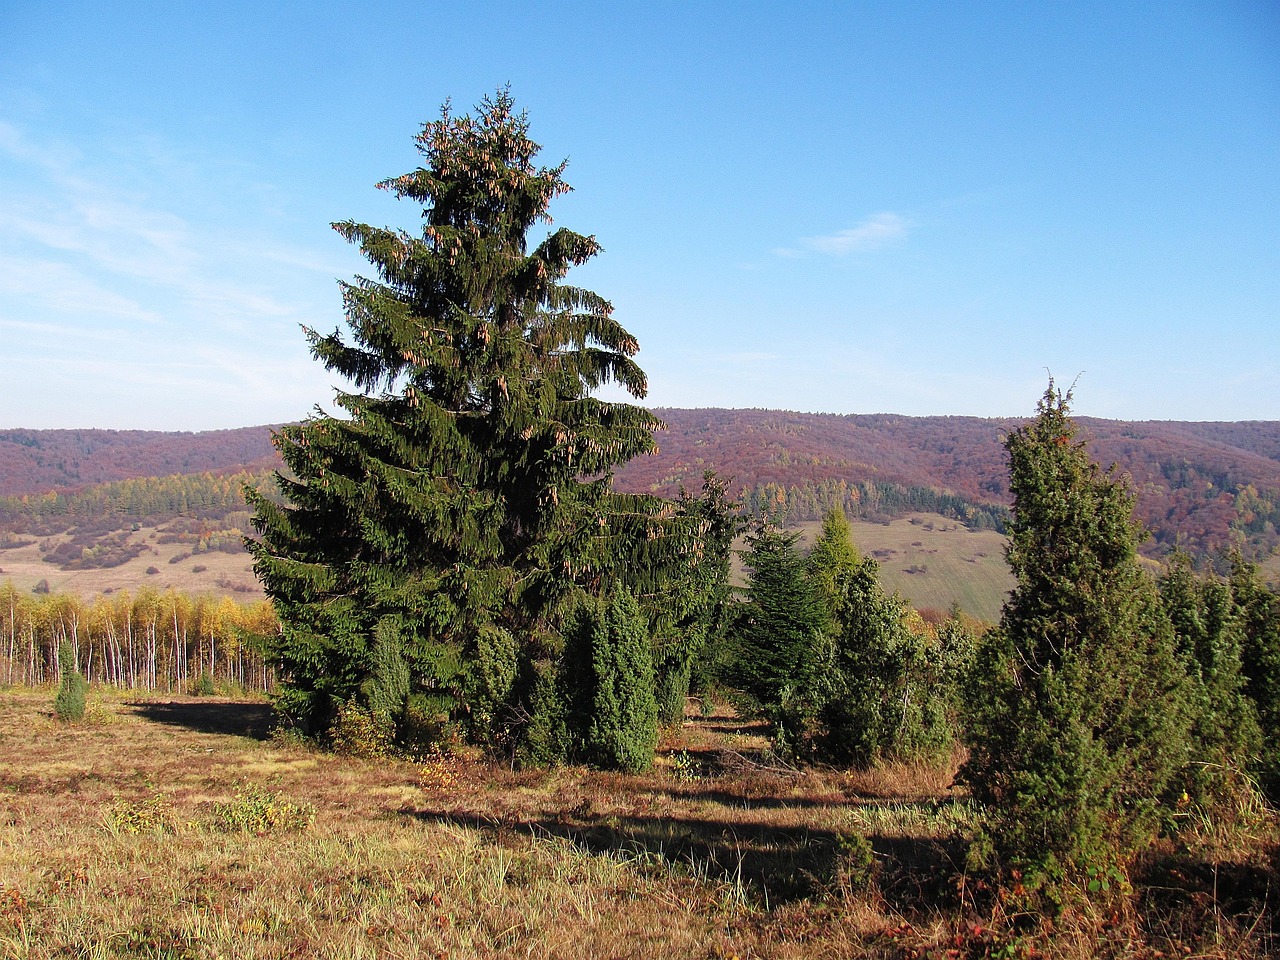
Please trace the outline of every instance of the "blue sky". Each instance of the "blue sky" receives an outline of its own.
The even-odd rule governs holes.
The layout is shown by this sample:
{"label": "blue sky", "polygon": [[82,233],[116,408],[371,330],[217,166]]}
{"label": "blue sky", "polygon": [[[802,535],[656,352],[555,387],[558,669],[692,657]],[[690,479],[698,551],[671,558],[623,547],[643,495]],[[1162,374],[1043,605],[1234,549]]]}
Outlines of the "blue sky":
{"label": "blue sky", "polygon": [[328,331],[342,324],[337,282],[366,268],[327,224],[347,218],[415,229],[420,212],[372,187],[417,165],[412,136],[448,97],[461,111],[508,83],[550,165],[566,158],[573,192],[552,207],[557,224],[598,236],[606,252],[570,277],[606,296],[641,344],[651,406],[765,407],[828,412],[1001,416],[1030,414],[1050,372],[1076,387],[1077,413],[1123,419],[1280,420],[1280,6],[1271,0],[1033,3],[475,3],[451,2],[103,3],[0,0],[0,322],[6,360],[0,382],[0,426],[196,430],[295,420],[331,400],[334,382],[307,354],[300,323]]}

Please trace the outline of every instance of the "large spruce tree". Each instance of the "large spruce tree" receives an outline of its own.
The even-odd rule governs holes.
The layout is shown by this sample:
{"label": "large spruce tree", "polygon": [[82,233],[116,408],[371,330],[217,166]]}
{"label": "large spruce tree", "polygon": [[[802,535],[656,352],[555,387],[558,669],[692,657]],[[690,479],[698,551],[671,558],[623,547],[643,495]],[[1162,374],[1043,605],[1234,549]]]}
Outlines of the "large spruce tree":
{"label": "large spruce tree", "polygon": [[1136,553],[1141,531],[1132,516],[1133,497],[1124,481],[1092,463],[1069,415],[1070,394],[1056,390],[1051,380],[1033,420],[1007,437],[1013,513],[1007,554],[1016,582],[998,627],[985,642],[970,699],[970,757],[960,774],[988,813],[987,839],[1000,862],[1053,889],[1092,868],[1123,867],[1128,856],[1148,842],[1157,827],[1160,798],[1187,755],[1189,722],[1185,673],[1176,652],[1172,627],[1160,607],[1153,580],[1142,570]]}
{"label": "large spruce tree", "polygon": [[333,226],[368,257],[375,275],[342,285],[348,333],[307,331],[314,357],[355,387],[336,396],[338,415],[317,412],[275,436],[288,471],[277,477],[282,502],[251,493],[257,539],[250,542],[257,572],[280,617],[281,708],[311,730],[326,726],[335,704],[353,699],[394,715],[415,699],[453,705],[482,739],[495,737],[517,715],[536,661],[555,655],[558,615],[569,598],[619,580],[652,589],[664,554],[697,547],[671,534],[674,510],[657,499],[616,494],[610,484],[611,468],[653,448],[658,419],[638,406],[599,400],[591,391],[613,381],[639,399],[646,391],[646,378],[632,358],[639,347],[600,295],[565,283],[566,273],[601,250],[594,237],[548,226],[550,201],[569,190],[560,166],[539,167],[524,116],[504,90],[479,104],[473,116],[456,116],[448,106],[415,139],[424,165],[378,186],[421,206],[422,228],[416,233],[346,221]]}

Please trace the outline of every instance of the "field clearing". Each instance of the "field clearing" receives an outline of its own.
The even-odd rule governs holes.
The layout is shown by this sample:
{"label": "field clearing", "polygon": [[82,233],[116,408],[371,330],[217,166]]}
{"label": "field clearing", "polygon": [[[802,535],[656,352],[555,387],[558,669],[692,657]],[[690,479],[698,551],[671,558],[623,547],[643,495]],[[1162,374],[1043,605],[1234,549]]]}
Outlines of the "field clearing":
{"label": "field clearing", "polygon": [[[64,726],[51,717],[52,691],[9,691],[0,701],[0,957],[246,957],[830,958],[1135,957],[1178,956],[1262,958],[1280,945],[1263,846],[1190,855],[1171,850],[1148,868],[1160,883],[1140,895],[1159,910],[1145,917],[1124,904],[1099,904],[1045,927],[1020,921],[963,869],[964,845],[974,816],[964,796],[948,788],[955,765],[893,766],[866,773],[779,768],[760,753],[760,729],[725,715],[694,719],[666,733],[655,771],[634,777],[573,768],[522,771],[464,754],[409,761],[365,761],[328,754],[272,734],[266,703],[196,698],[137,699],[94,694],[86,723]],[[856,838],[870,841],[871,861],[858,858]]]}
{"label": "field clearing", "polygon": [[[946,611],[956,602],[968,615],[991,622],[998,620],[1004,599],[1015,584],[1004,557],[1005,536],[990,530],[972,531],[956,521],[936,514],[919,513],[895,519],[886,524],[852,519],[853,540],[861,554],[875,558],[880,565],[880,582],[888,592],[897,592],[916,609],[932,608]],[[806,549],[821,532],[821,522],[815,521],[798,526]]]}
{"label": "field clearing", "polygon": [[[65,571],[53,564],[44,562],[41,547],[51,548],[70,539],[68,534],[34,538],[36,543],[14,549],[0,550],[0,582],[11,580],[20,591],[29,592],[42,580],[47,581],[51,592],[77,595],[87,600],[99,595],[126,590],[135,592],[144,585],[163,591],[170,589],[190,595],[230,596],[243,602],[263,598],[261,587],[253,573],[251,558],[247,552],[228,553],[213,551],[195,553],[174,563],[173,559],[191,551],[191,543],[160,543],[160,531],[153,527],[144,527],[129,534],[129,542],[145,544],[146,549],[138,556],[117,567]],[[158,570],[153,575],[146,572],[151,568]]]}

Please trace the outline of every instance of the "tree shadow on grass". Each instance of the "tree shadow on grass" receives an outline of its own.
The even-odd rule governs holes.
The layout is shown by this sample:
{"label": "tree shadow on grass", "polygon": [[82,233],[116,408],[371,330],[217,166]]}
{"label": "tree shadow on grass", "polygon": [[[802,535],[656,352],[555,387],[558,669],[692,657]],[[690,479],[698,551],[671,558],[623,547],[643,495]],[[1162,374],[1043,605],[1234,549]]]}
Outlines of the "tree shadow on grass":
{"label": "tree shadow on grass", "polygon": [[1140,920],[1152,936],[1192,942],[1206,930],[1216,929],[1222,917],[1228,918],[1236,930],[1251,930],[1262,943],[1274,948],[1280,945],[1280,908],[1277,904],[1276,892],[1280,875],[1280,856],[1268,864],[1223,862],[1198,858],[1186,852],[1177,850],[1150,854],[1140,860],[1134,871],[1142,900]]}
{"label": "tree shadow on grass", "polygon": [[136,702],[128,705],[139,715],[154,722],[181,727],[198,732],[238,736],[259,740],[267,740],[274,725],[275,715],[271,705],[262,703],[222,702]]}
{"label": "tree shadow on grass", "polygon": [[[662,865],[673,872],[739,887],[746,898],[760,906],[776,906],[808,898],[838,895],[847,888],[853,864],[836,831],[683,817],[601,816],[575,811],[557,816],[497,819],[476,813],[422,810],[402,811],[426,821],[456,825],[477,830],[499,845],[511,843],[517,836],[564,840],[588,854]],[[955,862],[964,860],[950,840],[888,838],[871,835],[881,894],[890,906],[902,912],[933,911],[956,899]]]}

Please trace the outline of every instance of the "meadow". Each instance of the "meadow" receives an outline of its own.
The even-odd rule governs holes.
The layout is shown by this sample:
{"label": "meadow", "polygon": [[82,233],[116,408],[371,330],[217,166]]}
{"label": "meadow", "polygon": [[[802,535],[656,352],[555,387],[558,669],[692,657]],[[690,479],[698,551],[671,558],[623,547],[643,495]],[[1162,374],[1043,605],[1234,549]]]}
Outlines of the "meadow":
{"label": "meadow", "polygon": [[127,533],[127,543],[143,545],[142,553],[118,566],[67,571],[43,560],[45,553],[70,539],[68,532],[39,537],[23,536],[26,545],[0,551],[0,582],[11,580],[20,591],[29,592],[43,581],[51,592],[73,594],[87,600],[94,596],[127,590],[135,592],[144,585],[163,591],[170,589],[192,596],[199,594],[228,595],[243,601],[262,599],[263,591],[253,573],[250,555],[243,551],[229,553],[214,551],[192,553],[192,544],[183,542],[169,542],[158,527],[142,527]]}
{"label": "meadow", "polygon": [[[990,530],[971,530],[954,520],[935,514],[911,514],[886,522],[850,520],[854,543],[862,554],[874,558],[879,565],[879,579],[886,592],[898,592],[913,608],[945,611],[955,604],[972,617],[991,622],[999,620],[1001,606],[1015,582],[1005,559],[1005,536]],[[813,521],[798,526],[806,548],[821,531],[821,522]]]}
{"label": "meadow", "polygon": [[[1004,536],[989,530],[970,530],[952,519],[922,512],[885,522],[850,520],[858,549],[879,561],[881,581],[887,591],[899,593],[918,609],[930,608],[945,611],[955,602],[969,615],[988,621],[998,620],[1000,607],[1014,582],[1004,558]],[[119,566],[67,571],[43,560],[45,553],[70,538],[68,533],[28,539],[27,545],[0,551],[0,582],[10,580],[24,594],[44,580],[53,593],[69,593],[88,600],[97,595],[137,590],[143,586],[189,594],[227,595],[241,601],[259,600],[263,595],[247,553],[210,551],[192,555],[190,543],[166,542],[161,529],[146,526],[128,533],[128,542],[145,545],[142,553]],[[815,520],[796,526],[806,547],[821,527]],[[745,582],[738,563],[738,583]]]}
{"label": "meadow", "polygon": [[654,770],[630,776],[575,767],[523,771],[462,751],[374,761],[329,753],[277,732],[265,701],[182,697],[146,698],[94,690],[85,722],[60,725],[51,714],[52,690],[7,690],[0,703],[0,958],[702,957],[706,958],[1266,957],[1277,953],[1275,823],[1259,811],[1249,830],[1222,837],[1189,830],[1178,844],[1165,842],[1134,867],[1135,890],[1101,892],[1057,920],[1031,919],[965,869],[965,847],[975,817],[963,794],[949,787],[956,764],[889,766],[866,772],[791,768],[769,760],[757,729],[718,709],[665,731]]}

